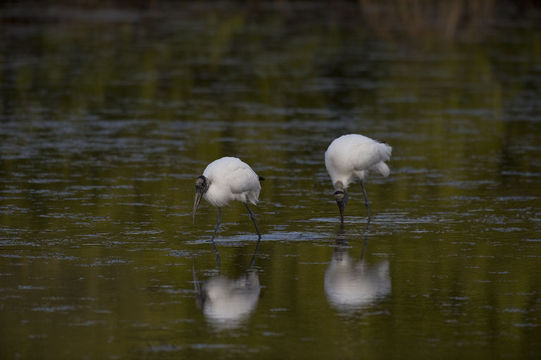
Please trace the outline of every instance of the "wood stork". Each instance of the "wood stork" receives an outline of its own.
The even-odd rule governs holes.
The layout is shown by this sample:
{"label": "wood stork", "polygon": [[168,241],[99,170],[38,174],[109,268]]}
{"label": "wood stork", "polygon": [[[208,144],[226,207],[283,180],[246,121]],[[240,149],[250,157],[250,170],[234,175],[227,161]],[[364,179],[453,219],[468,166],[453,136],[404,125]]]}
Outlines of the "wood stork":
{"label": "wood stork", "polygon": [[370,210],[364,180],[370,170],[379,173],[385,177],[389,175],[390,170],[385,161],[389,161],[392,151],[392,147],[384,143],[381,143],[363,135],[355,134],[348,134],[340,137],[332,141],[325,153],[325,164],[335,190],[334,194],[340,213],[342,223],[344,219],[344,210],[348,200],[348,195],[346,191],[349,185],[356,180],[360,180],[365,200],[365,204],[367,211],[368,221],[370,221]]}
{"label": "wood stork", "polygon": [[234,157],[224,157],[211,162],[205,169],[202,175],[197,178],[195,184],[195,197],[193,207],[193,221],[195,224],[195,215],[202,196],[212,205],[217,207],[218,211],[217,220],[211,241],[214,245],[214,240],[221,221],[221,208],[233,200],[241,201],[246,206],[250,217],[255,227],[259,240],[262,238],[254,215],[247,203],[257,204],[261,188],[259,180],[263,180],[252,170],[250,166],[239,159]]}

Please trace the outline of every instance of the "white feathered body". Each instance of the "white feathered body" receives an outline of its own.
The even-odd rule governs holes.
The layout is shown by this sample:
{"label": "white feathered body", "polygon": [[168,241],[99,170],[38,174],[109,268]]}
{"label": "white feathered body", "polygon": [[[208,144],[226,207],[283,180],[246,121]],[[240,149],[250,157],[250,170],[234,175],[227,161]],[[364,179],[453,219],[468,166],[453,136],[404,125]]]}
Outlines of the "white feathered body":
{"label": "white feathered body", "polygon": [[204,195],[205,200],[214,206],[221,207],[227,205],[230,201],[235,200],[245,203],[250,202],[256,205],[261,188],[258,175],[252,170],[250,166],[239,159],[234,157],[224,157],[214,161],[207,166],[203,173],[209,183],[208,189]]}
{"label": "white feathered body", "polygon": [[325,153],[325,164],[334,186],[338,182],[342,183],[344,190],[357,179],[363,180],[369,171],[373,171],[386,177],[390,174],[390,169],[385,162],[391,158],[392,147],[386,144],[381,143],[363,135],[353,134],[341,136],[332,142]]}

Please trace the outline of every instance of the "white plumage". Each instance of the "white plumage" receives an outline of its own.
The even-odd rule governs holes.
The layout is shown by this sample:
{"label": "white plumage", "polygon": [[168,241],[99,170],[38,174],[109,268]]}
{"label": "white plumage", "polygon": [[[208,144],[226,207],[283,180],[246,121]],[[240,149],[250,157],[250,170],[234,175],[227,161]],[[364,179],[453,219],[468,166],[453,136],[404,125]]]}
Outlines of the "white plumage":
{"label": "white plumage", "polygon": [[369,170],[377,172],[386,177],[390,174],[390,169],[384,161],[388,161],[391,155],[392,147],[388,145],[374,140],[365,136],[356,134],[350,134],[341,136],[332,142],[325,153],[325,164],[334,186],[338,182],[342,182],[344,190],[356,179],[364,180]]}
{"label": "white plumage", "polygon": [[214,206],[219,207],[227,205],[230,201],[235,200],[240,201],[244,203],[249,202],[253,204],[257,204],[261,188],[258,175],[252,170],[250,166],[239,159],[234,157],[223,157],[212,162],[204,170],[203,175],[209,180],[209,186],[207,191],[204,195],[205,200]]}
{"label": "white plumage", "polygon": [[359,134],[348,134],[340,137],[332,141],[325,153],[325,164],[335,190],[335,196],[340,212],[342,222],[343,220],[343,213],[347,200],[347,195],[346,190],[351,183],[358,179],[361,183],[365,197],[365,201],[369,219],[370,215],[368,201],[364,184],[364,180],[370,171],[376,172],[386,177],[391,171],[385,162],[391,158],[392,147],[388,145]]}
{"label": "white plumage", "polygon": [[261,188],[259,180],[261,178],[252,170],[250,166],[239,159],[234,157],[224,157],[211,162],[205,169],[202,175],[197,178],[195,186],[196,190],[193,211],[193,218],[194,222],[196,211],[202,197],[211,204],[217,207],[218,211],[217,221],[212,239],[213,241],[221,221],[221,207],[226,205],[231,201],[236,200],[244,203],[254,224],[259,240],[261,237],[255,217],[247,203],[257,204]]}

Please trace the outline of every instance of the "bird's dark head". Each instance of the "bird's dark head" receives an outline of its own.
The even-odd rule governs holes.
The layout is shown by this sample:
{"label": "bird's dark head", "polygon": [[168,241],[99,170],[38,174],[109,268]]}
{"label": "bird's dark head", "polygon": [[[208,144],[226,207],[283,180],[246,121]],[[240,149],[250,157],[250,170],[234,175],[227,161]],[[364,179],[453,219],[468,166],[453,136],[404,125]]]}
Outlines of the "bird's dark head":
{"label": "bird's dark head", "polygon": [[348,195],[345,189],[339,189],[334,192],[334,196],[338,207],[340,212],[341,220],[342,223],[343,221],[344,211],[347,204],[348,199]]}
{"label": "bird's dark head", "polygon": [[202,175],[201,175],[199,176],[198,176],[195,183],[196,193],[200,191],[203,195],[208,189],[208,181],[206,177]]}
{"label": "bird's dark head", "polygon": [[201,175],[202,176],[197,177],[195,184],[195,196],[193,208],[193,222],[195,222],[195,219],[196,211],[198,207],[201,200],[201,197],[207,192],[209,184],[207,179],[205,176]]}

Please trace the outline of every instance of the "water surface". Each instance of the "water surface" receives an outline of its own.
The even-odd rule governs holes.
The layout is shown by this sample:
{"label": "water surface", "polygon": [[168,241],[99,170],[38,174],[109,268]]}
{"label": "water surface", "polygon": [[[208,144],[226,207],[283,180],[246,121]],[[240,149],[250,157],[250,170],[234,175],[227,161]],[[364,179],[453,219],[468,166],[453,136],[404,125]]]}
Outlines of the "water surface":
{"label": "water surface", "polygon": [[[227,4],[169,6],[164,2],[136,8],[97,6],[91,9],[57,5],[39,9],[27,4],[0,5],[0,357],[5,358],[354,358],[538,358],[541,351],[541,106],[541,21],[540,10],[487,1],[479,8],[440,9],[438,18],[363,1],[358,4],[281,3],[238,6]],[[343,229],[340,225],[331,187],[323,162],[323,153],[333,138],[353,131],[387,142],[393,147],[390,177],[371,176],[367,184],[373,217],[368,227],[360,186],[352,186]],[[263,236],[259,246],[243,205],[234,203],[225,208],[216,246],[222,263],[218,269],[211,238],[217,210],[202,202],[194,225],[191,218],[195,179],[210,161],[225,155],[239,156],[264,178],[259,205],[254,208]]]}

